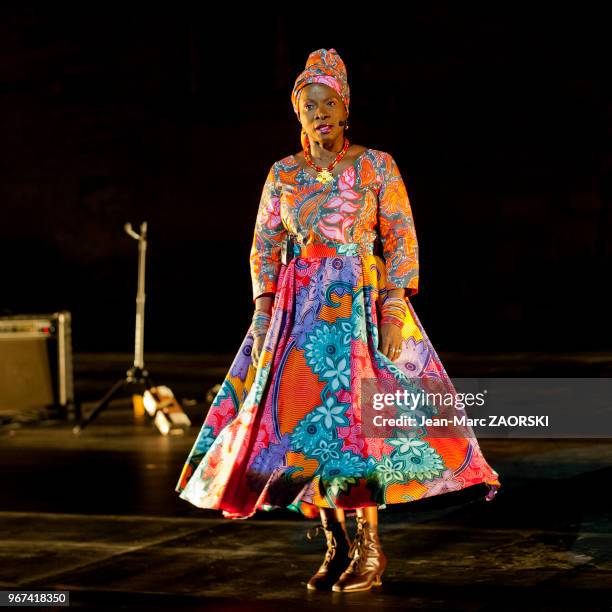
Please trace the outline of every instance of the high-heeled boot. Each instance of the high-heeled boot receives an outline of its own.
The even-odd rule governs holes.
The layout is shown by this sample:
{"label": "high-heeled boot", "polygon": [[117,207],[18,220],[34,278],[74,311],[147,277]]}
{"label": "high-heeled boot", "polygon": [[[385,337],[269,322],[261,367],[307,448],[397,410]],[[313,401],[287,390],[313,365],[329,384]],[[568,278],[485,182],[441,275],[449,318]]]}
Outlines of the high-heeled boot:
{"label": "high-heeled boot", "polygon": [[357,532],[350,551],[351,561],[348,567],[334,584],[332,590],[338,592],[349,592],[369,590],[373,586],[382,585],[381,577],[387,565],[387,560],[382,550],[376,527],[372,527],[365,518],[357,516]]}
{"label": "high-heeled boot", "polygon": [[[322,529],[325,535],[327,543],[327,548],[323,562],[316,573],[312,577],[307,584],[307,588],[313,590],[330,590],[331,587],[348,566],[351,560],[349,556],[350,545],[350,541],[344,522],[334,521],[329,521],[322,518],[322,524],[315,529],[315,533]],[[313,539],[309,531],[307,535],[308,539]]]}

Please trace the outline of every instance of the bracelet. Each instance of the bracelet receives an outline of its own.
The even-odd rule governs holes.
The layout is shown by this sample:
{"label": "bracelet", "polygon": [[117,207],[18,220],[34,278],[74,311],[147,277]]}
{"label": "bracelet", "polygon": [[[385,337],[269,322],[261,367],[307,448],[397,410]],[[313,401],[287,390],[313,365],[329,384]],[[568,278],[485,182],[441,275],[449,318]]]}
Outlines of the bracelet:
{"label": "bracelet", "polygon": [[400,303],[405,303],[405,297],[387,295],[384,300],[383,302],[383,306],[388,303],[393,303],[391,302]]}
{"label": "bracelet", "polygon": [[396,312],[399,314],[405,314],[408,308],[404,298],[392,297],[387,297],[383,303],[382,308],[382,313],[384,314],[388,312]]}
{"label": "bracelet", "polygon": [[401,329],[403,328],[403,320],[400,319],[396,317],[392,317],[388,316],[387,317],[383,317],[381,320],[381,324],[391,323]]}
{"label": "bracelet", "polygon": [[404,298],[398,297],[387,297],[383,303],[381,311],[381,323],[391,323],[402,329],[403,327],[408,308]]}

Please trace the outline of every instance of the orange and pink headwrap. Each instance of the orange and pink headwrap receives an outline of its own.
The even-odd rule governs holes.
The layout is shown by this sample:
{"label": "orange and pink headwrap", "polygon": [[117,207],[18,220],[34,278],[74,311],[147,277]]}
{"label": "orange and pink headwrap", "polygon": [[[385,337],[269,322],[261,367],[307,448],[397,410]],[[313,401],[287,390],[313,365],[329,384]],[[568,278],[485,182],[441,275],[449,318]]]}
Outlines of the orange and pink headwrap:
{"label": "orange and pink headwrap", "polygon": [[299,94],[304,87],[312,83],[321,83],[329,86],[335,90],[340,96],[344,103],[348,115],[349,110],[350,92],[347,77],[346,67],[343,61],[334,49],[330,48],[330,50],[320,49],[311,53],[308,58],[306,64],[305,69],[297,78],[291,94],[291,99],[294,111],[299,116],[298,106]]}

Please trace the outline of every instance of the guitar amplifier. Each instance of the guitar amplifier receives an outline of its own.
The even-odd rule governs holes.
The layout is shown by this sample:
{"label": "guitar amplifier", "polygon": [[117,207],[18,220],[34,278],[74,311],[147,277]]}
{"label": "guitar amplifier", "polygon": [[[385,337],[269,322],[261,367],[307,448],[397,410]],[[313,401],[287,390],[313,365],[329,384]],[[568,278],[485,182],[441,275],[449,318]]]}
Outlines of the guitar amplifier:
{"label": "guitar amplifier", "polygon": [[52,314],[34,315],[20,315],[0,317],[0,413],[8,415],[25,411],[40,410],[44,411],[46,417],[74,418],[74,391],[70,311],[61,311]]}

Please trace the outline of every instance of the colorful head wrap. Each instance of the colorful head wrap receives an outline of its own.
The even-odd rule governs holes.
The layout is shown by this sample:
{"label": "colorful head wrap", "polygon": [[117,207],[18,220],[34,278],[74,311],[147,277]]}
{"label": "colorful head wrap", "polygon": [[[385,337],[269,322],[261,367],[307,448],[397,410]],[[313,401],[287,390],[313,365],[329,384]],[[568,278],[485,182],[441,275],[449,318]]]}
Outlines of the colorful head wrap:
{"label": "colorful head wrap", "polygon": [[348,114],[350,97],[350,93],[345,65],[335,50],[332,48],[328,50],[320,49],[311,53],[308,58],[306,64],[305,69],[297,78],[291,95],[291,99],[294,111],[299,116],[298,106],[299,94],[304,87],[312,83],[321,83],[329,86],[335,90],[340,96],[344,103]]}

